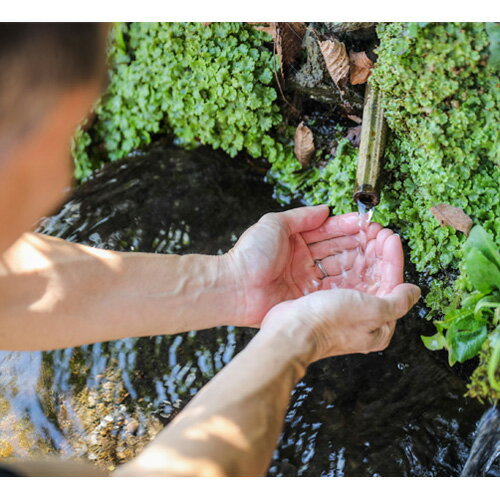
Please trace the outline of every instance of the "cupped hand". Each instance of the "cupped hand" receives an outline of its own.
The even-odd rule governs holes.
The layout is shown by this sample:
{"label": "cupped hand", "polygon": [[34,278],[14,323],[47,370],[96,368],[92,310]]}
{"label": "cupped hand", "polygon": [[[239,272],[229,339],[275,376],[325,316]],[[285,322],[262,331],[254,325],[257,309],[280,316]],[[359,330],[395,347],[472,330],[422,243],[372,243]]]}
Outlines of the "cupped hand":
{"label": "cupped hand", "polygon": [[403,253],[399,237],[378,224],[360,220],[358,213],[328,217],[329,211],[327,206],[297,208],[279,213],[266,214],[259,222],[247,230],[226,257],[231,271],[244,293],[237,316],[237,325],[259,326],[267,312],[277,304],[322,290],[351,289],[379,296],[385,295],[403,280]]}
{"label": "cupped hand", "polygon": [[417,301],[420,295],[420,289],[415,285],[404,283],[395,286],[389,293],[379,296],[364,293],[354,289],[340,289],[320,291],[295,300],[287,301],[273,307],[265,317],[260,331],[281,335],[284,330],[288,336],[293,337],[294,344],[307,346],[301,349],[300,357],[307,355],[306,364],[326,357],[356,353],[365,353],[381,351],[388,346],[394,332],[396,320],[405,315]]}

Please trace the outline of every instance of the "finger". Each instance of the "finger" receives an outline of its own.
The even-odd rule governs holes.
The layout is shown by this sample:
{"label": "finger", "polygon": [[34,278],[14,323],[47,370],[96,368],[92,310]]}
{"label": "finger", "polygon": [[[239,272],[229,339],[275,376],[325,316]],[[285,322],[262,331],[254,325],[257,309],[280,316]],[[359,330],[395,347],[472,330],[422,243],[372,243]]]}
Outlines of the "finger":
{"label": "finger", "polygon": [[373,240],[377,236],[378,232],[382,229],[381,225],[377,223],[373,223],[363,226],[362,222],[360,226],[360,231],[356,234],[356,238],[360,241],[360,245],[364,250],[367,246],[368,242]]}
{"label": "finger", "polygon": [[323,224],[329,215],[329,209],[327,205],[320,205],[318,206],[302,207],[289,210],[283,212],[267,214],[263,217],[273,218],[277,220],[287,228],[289,234],[292,234],[314,230]]}
{"label": "finger", "polygon": [[374,264],[377,259],[376,250],[376,241],[377,240],[373,239],[368,241],[366,248],[364,252],[367,266],[372,266],[370,265]]}
{"label": "finger", "polygon": [[385,302],[385,306],[383,309],[383,313],[384,319],[389,321],[398,319],[402,317],[413,307],[420,297],[421,292],[419,287],[415,285],[407,283],[398,285],[388,294],[381,299]]}
{"label": "finger", "polygon": [[360,243],[358,239],[354,236],[342,236],[330,239],[310,244],[309,249],[314,260],[320,260],[326,257],[337,254],[345,250],[350,250],[358,247]]}
{"label": "finger", "polygon": [[383,229],[381,225],[378,223],[370,223],[366,232],[367,234],[367,239],[370,240],[376,238],[379,232]]}
{"label": "finger", "polygon": [[370,352],[378,352],[386,349],[390,343],[395,329],[396,321],[390,321],[384,323],[378,328],[370,333],[369,342],[369,349],[364,353],[366,354]]}
{"label": "finger", "polygon": [[350,213],[328,218],[321,226],[309,231],[302,233],[305,241],[309,244],[325,240],[342,236],[353,235],[359,232],[359,224],[358,226],[359,219],[357,213]]}
{"label": "finger", "polygon": [[393,231],[387,228],[383,228],[377,235],[376,240],[376,252],[377,256],[382,257],[384,244],[387,237],[393,234]]}
{"label": "finger", "polygon": [[397,285],[401,284],[403,281],[404,259],[402,246],[400,238],[398,234],[392,234],[386,238],[383,248],[382,259],[383,264],[381,270],[382,274],[380,287],[378,295],[380,296],[388,293]]}
{"label": "finger", "polygon": [[379,351],[385,350],[389,345],[395,331],[396,321],[392,320],[382,325],[379,329],[377,341],[377,346],[376,350]]}

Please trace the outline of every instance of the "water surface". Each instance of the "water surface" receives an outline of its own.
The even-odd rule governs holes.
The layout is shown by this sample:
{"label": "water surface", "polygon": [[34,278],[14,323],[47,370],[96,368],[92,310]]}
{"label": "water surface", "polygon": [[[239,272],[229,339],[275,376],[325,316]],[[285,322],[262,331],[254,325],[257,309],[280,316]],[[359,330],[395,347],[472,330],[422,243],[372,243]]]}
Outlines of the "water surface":
{"label": "water surface", "polygon": [[[459,475],[468,455],[475,427],[485,407],[463,397],[466,390],[464,380],[449,368],[442,358],[424,349],[418,336],[432,333],[432,326],[422,319],[417,308],[399,324],[392,345],[383,353],[333,358],[314,363],[294,390],[281,437],[269,469],[270,476],[414,476]],[[242,349],[256,332],[252,329],[223,327],[173,336],[124,340],[44,353],[0,353],[0,456],[24,456],[50,452],[67,457],[83,456],[101,466],[111,468],[134,455],[191,399],[195,393]],[[262,182],[260,175],[239,159],[233,160],[207,149],[185,151],[159,144],[146,153],[110,165],[78,189],[70,201],[41,227],[44,233],[102,248],[163,253],[222,253],[232,246],[239,235],[266,212],[282,210],[272,198],[272,188]]]}

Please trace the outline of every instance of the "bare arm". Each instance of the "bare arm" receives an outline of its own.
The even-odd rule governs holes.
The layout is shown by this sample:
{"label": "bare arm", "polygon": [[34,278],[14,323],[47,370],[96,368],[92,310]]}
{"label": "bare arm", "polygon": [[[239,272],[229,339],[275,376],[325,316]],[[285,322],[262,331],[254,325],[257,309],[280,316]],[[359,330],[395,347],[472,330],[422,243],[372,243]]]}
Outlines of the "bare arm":
{"label": "bare arm", "polygon": [[[405,314],[418,298],[418,288],[411,285],[401,285],[385,298],[379,298],[355,291],[321,291],[303,298],[278,305],[267,316],[261,330],[246,348],[206,386],[168,427],[162,431],[140,455],[117,470],[115,475],[136,476],[259,476],[265,474],[280,433],[291,390],[303,375],[308,364],[323,357],[356,352],[370,352],[384,349],[391,339],[396,319]],[[361,319],[358,310],[366,311]]]}
{"label": "bare arm", "polygon": [[[300,208],[276,214],[268,214],[246,232],[232,250],[223,256],[189,255],[184,256],[118,252],[97,249],[27,232],[0,257],[0,350],[45,350],[130,337],[175,333],[227,324],[242,326],[259,326],[265,314],[277,303],[294,298],[316,289],[320,282],[315,261],[318,257],[313,249],[316,242],[339,237],[353,248],[358,244],[355,234],[359,231],[356,214],[349,214],[328,218],[328,207],[321,206]],[[372,233],[374,238],[381,227],[375,224]],[[335,269],[335,260],[331,259],[330,265]],[[306,242],[302,234],[309,235]]]}
{"label": "bare arm", "polygon": [[282,330],[273,336],[262,330],[241,353],[210,382],[166,429],[135,459],[117,470],[116,475],[155,476],[256,476],[263,475],[267,469],[281,429],[291,390],[304,374],[309,355],[292,342]]}
{"label": "bare arm", "polygon": [[222,256],[189,255],[185,256],[114,252],[96,249],[45,236],[27,233],[4,254],[0,262],[0,349],[7,350],[51,349],[130,337],[174,333],[232,323],[235,318],[240,293]]}
{"label": "bare arm", "polygon": [[[330,218],[317,230],[296,235],[286,224],[283,229],[291,240],[298,239],[287,251],[293,255],[304,255],[307,251],[321,260],[329,273],[322,281],[326,288],[295,299],[283,300],[269,309],[261,321],[261,330],[247,347],[202,390],[171,424],[136,458],[116,471],[117,475],[163,475],[167,476],[216,475],[262,475],[267,468],[281,428],[291,390],[303,374],[308,364],[324,357],[359,352],[377,351],[386,348],[392,336],[396,319],[404,315],[419,297],[418,287],[403,283],[403,256],[400,239],[387,230],[382,231],[375,225],[371,226],[363,267],[374,271],[360,274],[355,264],[346,274],[345,288],[331,289],[331,281],[344,279],[342,274],[334,275],[340,263],[328,255],[329,247],[340,248],[347,244],[351,247],[356,228],[352,226],[349,218]],[[305,255],[299,262],[297,277],[304,277],[303,285],[316,282],[314,262],[310,269]],[[273,215],[262,220],[264,229],[272,234],[280,233],[282,215]],[[285,275],[294,286],[302,284],[294,278],[294,267],[287,267]],[[373,274],[377,277],[378,289],[366,286],[372,281],[363,282]],[[266,251],[264,255],[284,255],[283,251]],[[275,287],[276,278],[268,279],[268,287]],[[246,319],[255,317],[244,308]],[[255,265],[257,253],[248,262]],[[276,286],[283,289],[283,281],[277,281]],[[247,249],[235,257],[249,254]],[[240,260],[240,267],[245,267],[245,262]],[[371,294],[359,291],[370,289]],[[295,216],[289,212],[284,218]],[[354,255],[360,255],[354,247]]]}

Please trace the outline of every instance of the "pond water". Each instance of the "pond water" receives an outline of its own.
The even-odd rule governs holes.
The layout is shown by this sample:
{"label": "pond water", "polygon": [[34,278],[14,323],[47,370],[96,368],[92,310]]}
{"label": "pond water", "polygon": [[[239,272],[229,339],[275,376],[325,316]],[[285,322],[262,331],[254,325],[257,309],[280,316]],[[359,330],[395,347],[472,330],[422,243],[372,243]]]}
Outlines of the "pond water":
{"label": "pond water", "polygon": [[[464,380],[447,366],[443,359],[423,348],[419,336],[433,331],[418,308],[399,323],[392,345],[383,353],[333,358],[314,363],[293,392],[285,426],[268,472],[272,476],[409,476],[460,475],[472,444],[474,431],[485,407],[462,396],[466,390]],[[130,339],[44,353],[20,353],[0,352],[0,457],[53,453],[66,457],[85,457],[98,465],[110,469],[134,455],[254,336],[254,329],[223,327],[204,331],[152,338]],[[233,160],[207,149],[187,151],[160,144],[143,153],[108,166],[80,188],[58,214],[43,221],[41,232],[89,245],[118,250],[172,253],[220,253],[229,249],[244,230],[266,212],[282,210],[272,198],[272,188],[243,161]],[[489,474],[500,473],[494,465]]]}

